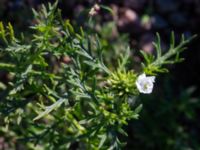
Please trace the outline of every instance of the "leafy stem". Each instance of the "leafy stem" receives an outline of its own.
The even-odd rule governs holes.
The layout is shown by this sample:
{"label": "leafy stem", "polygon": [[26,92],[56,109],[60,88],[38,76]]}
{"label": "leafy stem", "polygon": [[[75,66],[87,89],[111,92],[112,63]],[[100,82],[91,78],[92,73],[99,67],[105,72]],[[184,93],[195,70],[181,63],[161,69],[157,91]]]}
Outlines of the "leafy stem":
{"label": "leafy stem", "polygon": [[157,39],[156,43],[153,43],[154,46],[157,54],[156,57],[154,55],[145,53],[144,51],[140,51],[143,56],[145,60],[145,65],[143,62],[142,65],[143,69],[146,74],[154,75],[160,72],[165,72],[169,71],[167,69],[163,67],[163,65],[172,64],[180,62],[182,62],[184,59],[180,57],[180,53],[184,51],[186,48],[185,46],[192,40],[197,36],[195,35],[187,39],[186,40],[184,35],[181,36],[181,40],[179,44],[176,47],[175,44],[175,37],[174,32],[171,33],[170,44],[171,42],[170,47],[168,51],[166,53],[162,54],[161,41],[159,34],[157,32]]}

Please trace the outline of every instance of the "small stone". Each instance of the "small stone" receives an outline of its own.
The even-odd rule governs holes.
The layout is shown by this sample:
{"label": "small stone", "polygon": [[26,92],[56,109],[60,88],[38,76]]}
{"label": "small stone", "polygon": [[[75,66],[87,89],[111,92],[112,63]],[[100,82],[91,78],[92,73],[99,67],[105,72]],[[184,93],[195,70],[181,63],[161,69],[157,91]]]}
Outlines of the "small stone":
{"label": "small stone", "polygon": [[119,17],[117,21],[117,25],[118,25],[120,31],[124,32],[135,33],[141,32],[141,25],[140,20],[136,12],[130,9],[126,8],[127,9],[122,9],[120,13],[119,11]]}
{"label": "small stone", "polygon": [[124,14],[125,16],[123,17],[126,17],[127,21],[131,21],[134,22],[138,20],[138,16],[137,13],[130,9],[127,9]]}
{"label": "small stone", "polygon": [[152,43],[155,39],[153,34],[152,33],[149,33],[145,34],[141,37],[140,42],[139,44],[141,49],[148,53],[152,53],[154,49],[154,47]]}

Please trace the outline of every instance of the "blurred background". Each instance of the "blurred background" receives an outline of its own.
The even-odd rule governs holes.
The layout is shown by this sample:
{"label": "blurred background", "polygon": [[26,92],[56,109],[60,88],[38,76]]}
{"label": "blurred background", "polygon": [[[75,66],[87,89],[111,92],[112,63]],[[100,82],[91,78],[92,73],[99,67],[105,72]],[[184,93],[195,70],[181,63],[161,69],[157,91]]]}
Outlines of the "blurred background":
{"label": "blurred background", "polygon": [[[170,66],[170,73],[160,75],[157,79],[155,90],[151,96],[141,96],[139,99],[144,105],[141,115],[139,120],[130,121],[126,129],[128,133],[128,137],[122,137],[127,143],[125,149],[130,150],[200,150],[200,123],[199,119],[200,109],[200,53],[200,29],[200,0],[111,0],[59,0],[59,8],[62,9],[63,18],[70,19],[73,24],[85,27],[88,19],[88,10],[96,3],[110,7],[113,11],[113,15],[102,8],[95,17],[96,23],[94,27],[95,32],[99,33],[101,37],[107,39],[107,47],[110,51],[111,56],[108,56],[107,61],[111,63],[112,49],[117,53],[121,53],[119,46],[126,43],[130,44],[133,52],[132,58],[136,63],[134,67],[137,67],[141,60],[137,55],[140,49],[150,53],[154,53],[154,49],[152,43],[155,39],[156,32],[161,34],[163,51],[167,50],[169,43],[169,34],[174,31],[178,42],[181,34],[184,34],[187,38],[197,33],[198,37],[188,45],[188,49],[181,55],[186,59],[182,63]],[[54,2],[53,0],[0,0],[0,21],[12,23],[17,33],[24,32],[26,36],[30,33],[29,25],[35,24],[31,8],[39,9],[41,3]],[[0,136],[0,150],[5,149],[8,142],[5,138]],[[0,72],[0,80],[4,80],[8,78],[4,72]]]}

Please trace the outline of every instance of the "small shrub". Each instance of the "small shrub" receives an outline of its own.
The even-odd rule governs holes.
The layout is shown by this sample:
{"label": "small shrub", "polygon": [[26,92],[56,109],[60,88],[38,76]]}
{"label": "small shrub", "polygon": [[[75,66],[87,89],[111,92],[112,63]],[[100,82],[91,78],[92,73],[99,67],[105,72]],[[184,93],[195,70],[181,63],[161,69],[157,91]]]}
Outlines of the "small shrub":
{"label": "small shrub", "polygon": [[143,77],[139,84],[143,90],[148,90],[149,86],[153,89],[154,80],[148,80],[156,77],[158,73],[166,72],[167,70],[164,65],[176,63],[183,60],[178,56],[185,48],[185,46],[192,38],[185,40],[183,35],[180,44],[176,45],[173,32],[172,35],[170,48],[166,53],[162,54],[159,35],[157,36],[158,41],[154,44],[157,51],[157,56],[141,51],[145,62],[142,63],[141,72],[127,69],[130,54],[128,47],[125,53],[118,58],[112,57],[118,62],[114,62],[118,66],[108,67],[113,64],[105,64],[107,51],[104,51],[103,42],[97,35],[71,25],[69,20],[62,19],[60,11],[57,8],[57,2],[53,5],[49,4],[48,7],[43,6],[39,12],[33,10],[34,16],[37,23],[31,27],[33,34],[29,37],[16,37],[12,26],[9,22],[7,26],[0,22],[0,35],[3,44],[0,50],[0,69],[6,72],[9,77],[8,81],[4,81],[0,82],[0,95],[1,99],[0,106],[1,123],[0,132],[12,146],[12,143],[18,143],[26,149],[77,149],[120,149],[125,144],[119,138],[119,134],[127,135],[123,128],[131,119],[138,119],[143,104],[133,104],[134,98],[139,95],[141,91],[136,83],[143,74]]}

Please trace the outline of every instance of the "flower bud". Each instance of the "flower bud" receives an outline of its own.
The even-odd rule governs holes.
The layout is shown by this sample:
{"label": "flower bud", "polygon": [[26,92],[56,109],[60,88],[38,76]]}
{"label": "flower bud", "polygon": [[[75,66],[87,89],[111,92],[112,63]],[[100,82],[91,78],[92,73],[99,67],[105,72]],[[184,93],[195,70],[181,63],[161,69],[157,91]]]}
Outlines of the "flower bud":
{"label": "flower bud", "polygon": [[98,11],[99,13],[100,7],[98,4],[95,4],[91,9],[89,12],[90,17],[91,16],[93,16],[97,15]]}

